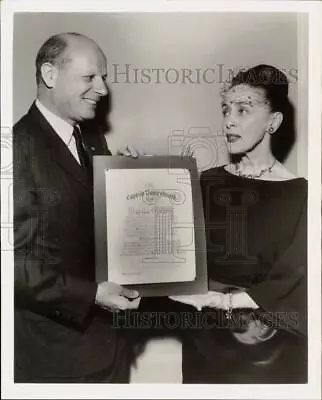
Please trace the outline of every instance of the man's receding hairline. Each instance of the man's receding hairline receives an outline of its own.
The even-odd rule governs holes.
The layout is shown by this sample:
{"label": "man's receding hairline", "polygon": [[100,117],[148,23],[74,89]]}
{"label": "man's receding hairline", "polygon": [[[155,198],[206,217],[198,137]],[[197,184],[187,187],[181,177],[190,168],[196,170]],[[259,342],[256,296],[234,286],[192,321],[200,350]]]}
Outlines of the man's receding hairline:
{"label": "man's receding hairline", "polygon": [[73,57],[70,56],[70,53],[73,49],[72,44],[75,43],[84,43],[91,44],[93,48],[94,48],[105,58],[106,58],[104,53],[103,51],[97,43],[92,39],[82,34],[70,33],[61,33],[61,38],[65,41],[66,45],[66,47],[60,56],[60,58],[59,63],[64,64],[65,64],[72,61]]}

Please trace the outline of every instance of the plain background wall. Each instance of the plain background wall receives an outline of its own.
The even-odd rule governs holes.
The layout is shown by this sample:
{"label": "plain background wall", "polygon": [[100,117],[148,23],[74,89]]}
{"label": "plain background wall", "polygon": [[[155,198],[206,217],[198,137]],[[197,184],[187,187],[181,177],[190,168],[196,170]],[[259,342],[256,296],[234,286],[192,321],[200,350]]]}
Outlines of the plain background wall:
{"label": "plain background wall", "polygon": [[[220,139],[221,122],[220,95],[222,83],[228,76],[228,70],[263,63],[291,71],[298,69],[297,15],[293,13],[117,13],[61,13],[24,14],[16,14],[14,22],[14,73],[13,77],[14,123],[24,114],[34,99],[36,91],[34,62],[38,49],[49,36],[61,32],[72,31],[82,33],[94,39],[106,54],[108,62],[109,84],[112,95],[112,108],[109,118],[111,129],[106,138],[112,151],[125,144],[133,144],[153,154],[179,154],[188,143],[194,151],[203,169],[226,162],[227,152]],[[177,83],[168,83],[162,74],[156,84],[156,74],[151,73],[151,83],[135,83],[133,68],[139,68],[138,76],[140,81],[143,68],[175,68],[180,78]],[[208,68],[214,68],[215,72],[208,72],[207,80],[216,79],[215,83],[208,84],[201,79],[200,83],[182,83],[182,71],[185,67],[193,70],[200,68],[202,73]],[[298,169],[297,158],[307,160],[306,140],[301,140],[301,150],[295,145],[285,163],[290,170],[301,175],[303,171]],[[297,110],[299,102],[298,84],[291,73],[290,97]],[[125,75],[119,75],[116,84],[113,64],[117,64],[118,72],[126,72],[126,63],[130,65],[129,83],[125,82]],[[175,80],[176,74],[173,70],[168,76],[170,82]],[[219,64],[223,64],[222,79],[219,75]],[[297,134],[308,135],[303,129]]]}

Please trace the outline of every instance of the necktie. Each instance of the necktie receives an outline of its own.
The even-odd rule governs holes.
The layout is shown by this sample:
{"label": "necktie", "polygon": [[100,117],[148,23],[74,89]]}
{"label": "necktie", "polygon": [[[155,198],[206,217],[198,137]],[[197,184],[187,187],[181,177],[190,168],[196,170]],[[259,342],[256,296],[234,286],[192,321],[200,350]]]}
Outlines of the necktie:
{"label": "necktie", "polygon": [[92,170],[92,166],[90,158],[85,146],[80,130],[77,126],[75,126],[73,132],[73,137],[74,135],[77,151],[82,168],[84,168],[87,174],[89,179],[92,180],[92,175],[93,171]]}

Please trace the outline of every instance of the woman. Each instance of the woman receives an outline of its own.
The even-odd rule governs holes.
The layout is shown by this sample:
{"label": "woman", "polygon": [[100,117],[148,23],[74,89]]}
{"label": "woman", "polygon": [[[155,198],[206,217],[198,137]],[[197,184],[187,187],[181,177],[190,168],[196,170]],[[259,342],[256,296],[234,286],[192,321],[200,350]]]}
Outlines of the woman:
{"label": "woman", "polygon": [[222,167],[211,169],[201,174],[201,184],[204,202],[209,284],[209,293],[205,295],[171,297],[173,300],[192,305],[204,313],[202,329],[185,332],[183,344],[183,383],[305,383],[307,379],[306,318],[306,243],[307,180],[296,177],[284,167],[274,154],[272,147],[279,134],[284,144],[292,134],[292,108],[288,99],[288,84],[286,76],[274,67],[259,65],[246,71],[239,72],[222,94],[223,129],[231,159],[230,163]]}

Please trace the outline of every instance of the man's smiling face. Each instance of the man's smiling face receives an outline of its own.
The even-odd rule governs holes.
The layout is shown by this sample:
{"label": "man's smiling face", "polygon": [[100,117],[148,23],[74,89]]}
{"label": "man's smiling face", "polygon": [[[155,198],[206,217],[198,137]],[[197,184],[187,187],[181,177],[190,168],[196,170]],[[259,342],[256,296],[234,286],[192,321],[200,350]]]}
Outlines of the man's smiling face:
{"label": "man's smiling face", "polygon": [[106,95],[108,91],[106,86],[107,68],[106,58],[100,49],[92,42],[83,38],[78,38],[69,41],[63,61],[58,68],[58,72],[55,84],[53,88],[53,99],[60,117],[72,124],[88,119],[94,118],[97,103],[101,97]]}

